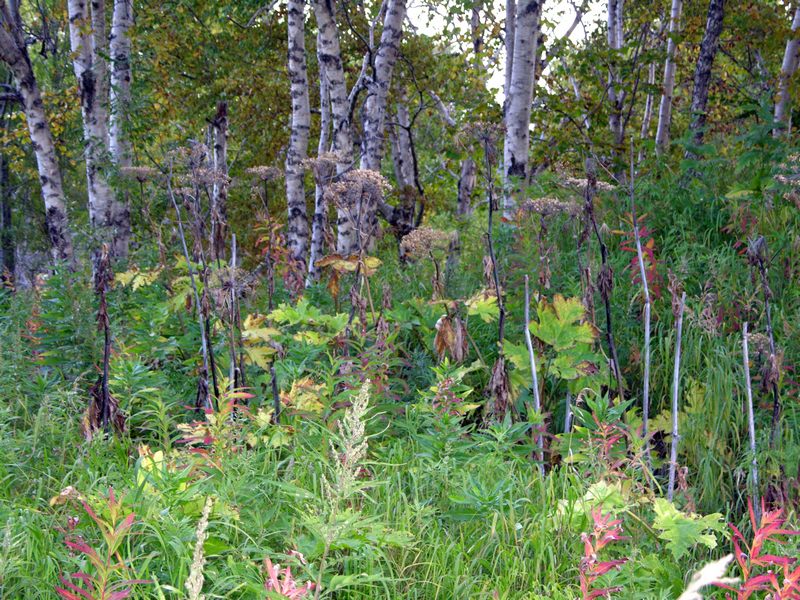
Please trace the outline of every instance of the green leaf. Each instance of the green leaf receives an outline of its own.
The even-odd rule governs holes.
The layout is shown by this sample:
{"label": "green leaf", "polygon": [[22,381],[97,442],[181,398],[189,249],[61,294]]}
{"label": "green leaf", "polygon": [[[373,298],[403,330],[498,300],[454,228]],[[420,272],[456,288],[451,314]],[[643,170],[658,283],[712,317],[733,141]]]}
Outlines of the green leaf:
{"label": "green leaf", "polygon": [[653,527],[661,532],[659,538],[667,541],[666,547],[670,550],[674,558],[678,560],[698,544],[702,544],[712,549],[716,547],[717,541],[714,532],[722,532],[725,524],[721,522],[722,516],[719,512],[705,516],[684,513],[680,511],[670,502],[662,498],[656,498],[654,506],[656,516]]}

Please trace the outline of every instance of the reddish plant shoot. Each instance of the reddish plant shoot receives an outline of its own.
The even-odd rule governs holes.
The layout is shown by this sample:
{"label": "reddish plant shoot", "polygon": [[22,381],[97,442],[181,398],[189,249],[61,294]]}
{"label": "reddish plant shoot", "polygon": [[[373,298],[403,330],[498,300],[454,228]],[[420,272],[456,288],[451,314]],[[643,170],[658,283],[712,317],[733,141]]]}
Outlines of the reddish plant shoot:
{"label": "reddish plant shoot", "polygon": [[595,588],[594,586],[597,580],[608,572],[619,569],[629,559],[625,558],[605,561],[599,561],[598,555],[603,548],[616,541],[628,539],[622,535],[621,519],[613,519],[610,514],[604,516],[600,508],[592,509],[591,516],[593,527],[591,533],[584,533],[580,536],[584,544],[584,554],[580,563],[580,585],[583,600],[591,600],[595,598],[610,597],[611,593],[621,590],[619,586],[615,587]]}

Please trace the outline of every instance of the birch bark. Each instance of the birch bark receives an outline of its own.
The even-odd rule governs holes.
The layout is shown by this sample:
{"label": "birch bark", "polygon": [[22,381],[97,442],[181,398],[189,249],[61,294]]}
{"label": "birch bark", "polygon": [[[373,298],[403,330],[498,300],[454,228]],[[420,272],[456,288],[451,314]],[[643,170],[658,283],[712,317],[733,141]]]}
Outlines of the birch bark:
{"label": "birch bark", "polygon": [[[315,178],[315,208],[312,223],[312,229],[309,258],[307,286],[319,278],[319,270],[315,263],[323,257],[325,228],[327,223],[328,205],[325,195],[325,187],[330,181],[332,174],[331,165],[325,160],[319,160],[314,172]],[[328,87],[323,73],[320,73],[320,133],[317,152],[318,158],[328,152],[331,143],[330,139],[331,121],[330,101]]]}
{"label": "birch bark", "polygon": [[4,0],[0,0],[0,60],[7,63],[14,76],[20,95],[35,156],[45,210],[45,222],[55,260],[71,261],[73,257],[72,239],[69,227],[61,174],[54,143],[37,81],[31,65],[19,14],[15,4],[7,4]]}
{"label": "birch bark", "polygon": [[719,39],[723,25],[725,0],[710,0],[705,31],[701,44],[694,76],[694,86],[691,107],[692,119],[690,125],[694,143],[698,145],[702,143],[706,121],[706,112],[712,67],[719,45]]}
{"label": "birch bark", "polygon": [[526,178],[530,137],[530,120],[535,68],[536,53],[540,29],[540,22],[543,0],[523,0],[517,7],[516,16],[512,68],[505,108],[504,179],[504,215],[508,218],[512,218],[516,203],[515,194],[512,190],[513,182],[524,182]]}
{"label": "birch bark", "polygon": [[677,38],[680,28],[680,21],[682,9],[682,0],[672,0],[670,16],[669,35],[667,46],[667,54],[665,62],[662,95],[659,110],[659,116],[656,137],[656,152],[660,155],[666,150],[670,140],[670,130],[676,66],[674,61],[677,48]]}
{"label": "birch bark", "polygon": [[109,101],[111,109],[109,124],[109,149],[114,163],[119,167],[129,167],[132,163],[132,150],[127,131],[131,98],[131,43],[128,30],[133,26],[132,0],[114,0],[114,5],[109,43],[109,52],[112,63],[111,67]]}
{"label": "birch bark", "polygon": [[[332,0],[314,0],[314,10],[318,28],[317,49],[318,60],[328,89],[333,130],[332,148],[337,157],[336,171],[339,176],[349,170],[353,163],[353,140],[348,96],[341,55],[338,30],[335,18],[334,6]],[[358,245],[358,237],[355,224],[350,217],[350,212],[347,206],[337,206],[337,252],[344,255],[349,255],[354,252]]]}
{"label": "birch bark", "polygon": [[227,102],[220,102],[217,107],[217,111],[210,125],[211,162],[213,169],[213,176],[210,211],[211,215],[210,242],[212,259],[218,261],[226,258],[226,241],[228,237],[227,216],[227,195],[229,186],[227,156],[228,118]]}
{"label": "birch bark", "polygon": [[296,261],[301,262],[305,271],[308,249],[309,228],[305,198],[303,162],[307,157],[310,126],[310,104],[305,52],[304,9],[305,0],[288,0],[287,28],[288,32],[288,71],[290,80],[291,110],[291,136],[285,164],[285,176],[288,217],[288,244],[290,256]]}
{"label": "birch bark", "polygon": [[73,67],[79,86],[84,134],[84,153],[86,168],[90,220],[101,241],[108,242],[111,256],[118,258],[127,257],[130,235],[130,215],[125,205],[117,200],[104,171],[108,150],[107,94],[107,69],[101,44],[105,39],[105,9],[104,0],[92,0],[91,15],[85,0],[68,0],[70,40],[73,57]]}
{"label": "birch bark", "polygon": [[[797,68],[800,57],[800,3],[796,8],[791,27],[791,33],[790,38],[787,42],[782,64],[774,113],[774,120],[784,125],[787,132],[791,119],[790,100],[790,81]],[[777,129],[774,133],[778,134],[781,130]]]}

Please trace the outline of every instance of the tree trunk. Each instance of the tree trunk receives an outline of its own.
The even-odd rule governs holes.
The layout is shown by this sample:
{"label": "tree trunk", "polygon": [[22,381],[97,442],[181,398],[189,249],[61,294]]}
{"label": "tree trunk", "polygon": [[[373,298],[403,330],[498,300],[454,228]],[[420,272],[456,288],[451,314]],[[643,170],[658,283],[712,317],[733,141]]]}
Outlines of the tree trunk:
{"label": "tree trunk", "polygon": [[[337,25],[335,20],[334,7],[332,0],[314,0],[314,9],[318,27],[317,48],[318,61],[321,67],[328,89],[333,127],[333,151],[337,156],[336,175],[341,175],[352,167],[353,159],[353,141],[348,96],[342,62]],[[337,206],[337,252],[347,256],[357,250],[358,238],[354,223],[351,221],[348,206]]]}
{"label": "tree trunk", "polygon": [[56,260],[72,261],[73,255],[72,239],[69,228],[61,174],[54,143],[38,86],[30,61],[18,12],[8,5],[4,0],[0,0],[0,59],[7,63],[16,80],[31,139],[31,143],[35,154],[45,209],[45,219],[48,236],[52,245],[53,255]]}
{"label": "tree trunk", "polygon": [[504,166],[504,215],[512,219],[516,203],[515,198],[516,193],[512,193],[512,185],[518,185],[526,180],[530,135],[530,121],[536,53],[539,38],[540,22],[543,0],[523,0],[517,8],[511,77],[506,102],[504,119],[505,123]]}
{"label": "tree trunk", "polygon": [[511,79],[513,67],[514,51],[514,42],[516,22],[516,0],[506,0],[505,37],[505,62],[504,85],[504,111],[506,110],[511,92]]}
{"label": "tree trunk", "polygon": [[213,179],[210,210],[211,216],[210,238],[211,254],[212,260],[220,261],[226,258],[226,241],[228,237],[227,215],[228,171],[227,156],[228,116],[227,101],[218,103],[216,114],[210,124],[211,143],[213,147],[211,151],[211,158],[214,175]]}
{"label": "tree trunk", "polygon": [[[781,69],[776,102],[774,112],[774,120],[784,125],[784,129],[788,132],[791,121],[790,98],[790,81],[797,68],[800,55],[800,5],[797,5],[791,27],[791,35],[787,42]],[[775,129],[775,135],[779,134],[782,129]]]}
{"label": "tree trunk", "polygon": [[396,124],[390,127],[390,134],[395,176],[398,188],[414,187],[414,169],[410,135],[410,117],[407,105],[399,100],[396,105]]}
{"label": "tree trunk", "polygon": [[[724,0],[710,0],[705,31],[701,44],[694,77],[694,86],[691,106],[692,120],[690,124],[690,130],[693,134],[693,141],[695,145],[699,145],[703,142],[710,79],[713,64],[719,45],[719,38],[722,30],[724,14]],[[687,156],[691,154],[687,152]]]}
{"label": "tree trunk", "polygon": [[383,147],[388,94],[391,83],[393,69],[396,62],[403,31],[403,25],[406,15],[406,0],[389,0],[379,46],[374,59],[374,73],[364,105],[364,127],[365,149],[361,161],[361,168],[380,172],[382,159],[384,151]]}
{"label": "tree trunk", "polygon": [[675,59],[677,44],[676,38],[679,32],[682,7],[682,0],[672,0],[667,48],[667,54],[665,62],[662,94],[659,111],[659,117],[656,138],[656,151],[660,156],[669,145],[672,106],[676,68]]}
{"label": "tree trunk", "polygon": [[[104,0],[92,0],[92,15],[89,14],[85,0],[68,0],[70,37],[74,70],[79,86],[83,121],[87,182],[90,220],[102,242],[108,242],[112,257],[127,257],[130,234],[130,215],[125,205],[117,200],[104,171],[108,136],[107,94],[108,86],[106,82],[107,67],[101,53],[100,39],[105,37],[104,12]],[[87,29],[91,23],[91,32]]]}
{"label": "tree trunk", "polygon": [[4,151],[0,156],[0,252],[2,259],[0,266],[0,281],[8,282],[13,284],[15,269],[15,247],[12,221],[11,198],[10,181],[8,159]]}
{"label": "tree trunk", "polygon": [[304,11],[304,0],[289,0],[287,20],[288,36],[288,72],[291,84],[291,135],[286,160],[286,171],[285,176],[288,217],[288,247],[291,258],[301,263],[305,271],[309,241],[309,227],[306,207],[303,162],[307,157],[311,116],[305,52]]}
{"label": "tree trunk", "polygon": [[[366,97],[363,110],[364,118],[363,125],[364,147],[360,168],[380,172],[384,153],[384,139],[388,97],[394,66],[396,62],[403,32],[403,26],[406,16],[406,0],[388,0],[380,41],[374,60],[374,70],[372,79],[368,84]],[[362,203],[363,211],[358,220],[362,229],[360,243],[367,249],[372,249],[378,228],[377,219],[377,209],[383,201],[383,197],[376,197]]]}
{"label": "tree trunk", "polygon": [[119,167],[128,167],[132,165],[132,152],[130,140],[127,131],[131,98],[131,44],[129,36],[129,30],[133,24],[132,0],[114,0],[114,6],[109,47],[109,52],[112,63],[110,81],[111,85],[109,99],[111,108],[109,126],[109,150],[113,161]]}
{"label": "tree trunk", "polygon": [[[648,91],[645,102],[644,112],[643,113],[640,134],[640,138],[643,142],[649,138],[650,129],[650,125],[652,118],[654,99],[652,91]],[[656,77],[656,63],[652,62],[649,66],[647,83],[649,90],[655,85]],[[638,157],[638,161],[642,160],[644,156],[644,147],[641,146]]]}
{"label": "tree trunk", "polygon": [[477,171],[475,162],[470,157],[462,161],[460,176],[458,183],[458,194],[457,215],[467,217],[471,215],[473,210],[471,199],[477,180]]}
{"label": "tree trunk", "polygon": [[[315,263],[324,256],[324,240],[328,211],[328,203],[325,194],[325,188],[330,181],[332,174],[331,166],[325,161],[319,160],[314,172],[316,185],[315,190],[315,209],[313,217],[307,281],[306,286],[319,279],[319,271]],[[330,145],[331,116],[329,92],[324,73],[320,73],[320,134],[317,151],[318,157],[328,152]]]}
{"label": "tree trunk", "polygon": [[609,115],[609,127],[611,131],[613,142],[612,155],[616,158],[620,156],[624,139],[624,126],[622,117],[624,97],[624,93],[621,87],[621,77],[619,71],[619,58],[624,44],[623,21],[623,0],[608,0],[607,21],[607,40],[609,48],[612,52],[614,57],[609,65],[608,86],[608,94],[610,106]]}

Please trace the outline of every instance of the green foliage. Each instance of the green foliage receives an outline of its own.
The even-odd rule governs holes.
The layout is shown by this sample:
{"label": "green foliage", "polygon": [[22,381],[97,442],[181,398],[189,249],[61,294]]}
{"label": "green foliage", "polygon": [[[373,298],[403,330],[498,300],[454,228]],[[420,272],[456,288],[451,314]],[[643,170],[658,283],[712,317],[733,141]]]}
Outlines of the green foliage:
{"label": "green foliage", "polygon": [[670,550],[674,558],[678,560],[695,547],[700,544],[712,549],[717,548],[717,538],[714,532],[723,532],[725,527],[721,514],[717,513],[705,516],[693,515],[679,511],[672,503],[662,498],[656,498],[654,502],[655,519],[652,526],[660,532],[659,538],[667,541],[666,547]]}

